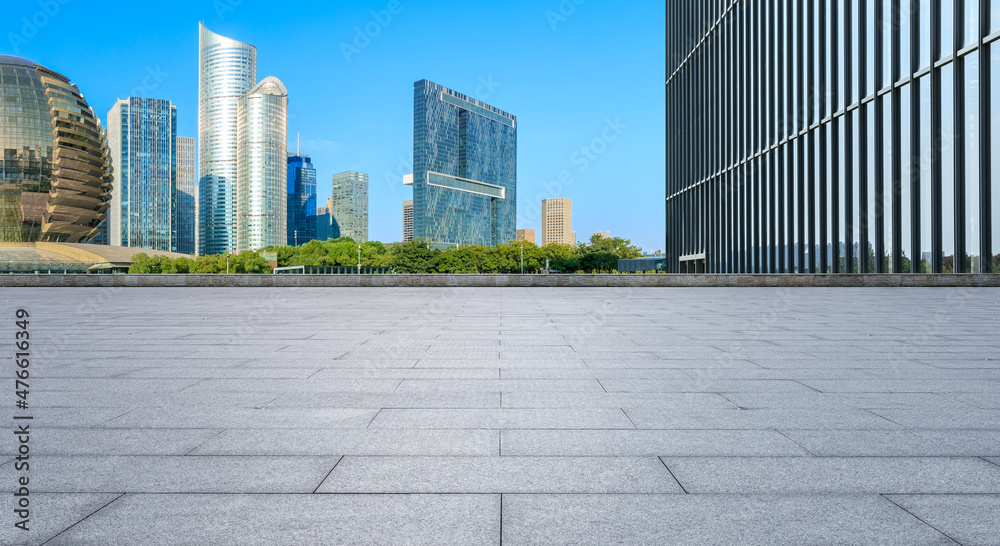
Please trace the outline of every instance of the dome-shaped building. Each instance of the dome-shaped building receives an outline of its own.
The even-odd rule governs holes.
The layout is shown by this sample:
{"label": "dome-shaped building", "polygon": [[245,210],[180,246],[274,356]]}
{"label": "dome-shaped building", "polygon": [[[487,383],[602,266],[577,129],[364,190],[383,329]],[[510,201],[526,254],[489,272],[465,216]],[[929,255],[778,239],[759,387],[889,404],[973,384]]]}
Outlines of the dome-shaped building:
{"label": "dome-shaped building", "polygon": [[4,156],[0,168],[0,243],[24,242],[86,242],[96,236],[110,206],[112,173],[109,149],[99,120],[78,89],[69,79],[36,63],[14,56],[0,55],[0,148]]}

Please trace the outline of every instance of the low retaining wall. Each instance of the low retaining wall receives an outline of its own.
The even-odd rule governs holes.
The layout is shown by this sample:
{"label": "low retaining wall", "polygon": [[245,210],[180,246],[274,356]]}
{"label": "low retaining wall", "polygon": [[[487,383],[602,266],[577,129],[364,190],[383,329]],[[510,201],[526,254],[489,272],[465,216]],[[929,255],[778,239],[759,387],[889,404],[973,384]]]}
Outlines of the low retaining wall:
{"label": "low retaining wall", "polygon": [[31,275],[0,275],[0,287],[1000,287],[1000,274],[902,274],[862,275],[854,274],[832,275],[820,274],[746,275],[687,274],[611,275],[459,275],[437,274],[398,275],[394,274],[364,275],[253,275],[246,274],[130,275],[75,275],[49,274]]}

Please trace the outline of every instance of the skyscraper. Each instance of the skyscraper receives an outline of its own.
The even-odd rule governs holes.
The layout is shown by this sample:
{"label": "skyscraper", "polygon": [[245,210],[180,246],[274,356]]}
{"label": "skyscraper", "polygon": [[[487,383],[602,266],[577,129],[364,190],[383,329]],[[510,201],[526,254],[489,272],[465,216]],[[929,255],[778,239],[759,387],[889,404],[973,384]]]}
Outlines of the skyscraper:
{"label": "skyscraper", "polygon": [[576,245],[576,236],[572,229],[572,201],[567,198],[550,198],[542,201],[541,212],[541,242],[543,246],[552,243],[571,245]]}
{"label": "skyscraper", "polygon": [[348,237],[359,243],[368,241],[368,192],[369,174],[349,171],[333,175],[332,182],[332,207],[331,211],[332,233],[331,238]]}
{"label": "skyscraper", "polygon": [[108,114],[108,134],[113,168],[117,181],[112,194],[109,233],[110,245],[168,251],[177,251],[177,232],[175,200],[177,160],[176,139],[176,107],[167,100],[139,97],[118,100]]}
{"label": "skyscraper", "polygon": [[316,204],[317,200],[316,173],[309,156],[296,152],[296,154],[289,153],[287,160],[287,245],[299,245],[317,238],[316,229]]}
{"label": "skyscraper", "polygon": [[407,200],[403,202],[403,206],[402,210],[403,214],[403,226],[402,241],[405,242],[413,239],[413,200]]}
{"label": "skyscraper", "polygon": [[536,245],[536,239],[535,230],[531,229],[516,229],[516,242],[525,241]]}
{"label": "skyscraper", "polygon": [[414,237],[428,240],[439,245],[494,245],[514,240],[516,213],[516,117],[480,101],[426,80],[414,83],[413,199],[414,203]]}
{"label": "skyscraper", "polygon": [[239,99],[255,86],[256,79],[256,47],[215,34],[199,23],[200,30],[199,91],[199,176],[199,223],[198,254],[221,253],[235,249],[235,209],[237,169],[237,119]]}
{"label": "skyscraper", "polygon": [[0,242],[88,242],[99,233],[99,224],[106,221],[113,181],[108,146],[100,121],[79,90],[68,78],[29,60],[9,55],[0,55],[0,136],[0,149],[3,153],[3,165],[0,169]]}
{"label": "skyscraper", "polygon": [[195,138],[191,137],[177,137],[177,159],[176,198],[177,252],[191,254],[195,252],[196,229],[197,224],[196,215],[197,179],[196,173],[197,163],[197,152]]}
{"label": "skyscraper", "polygon": [[287,91],[282,82],[270,75],[238,100],[237,131],[237,190],[235,211],[236,223],[236,253],[270,246],[287,244],[286,230],[287,224],[286,195],[287,181]]}
{"label": "skyscraper", "polygon": [[725,3],[668,2],[666,108],[666,240],[666,272],[755,273],[897,273],[1000,271],[1000,81],[998,2],[921,0],[816,2],[807,0],[743,2]]}

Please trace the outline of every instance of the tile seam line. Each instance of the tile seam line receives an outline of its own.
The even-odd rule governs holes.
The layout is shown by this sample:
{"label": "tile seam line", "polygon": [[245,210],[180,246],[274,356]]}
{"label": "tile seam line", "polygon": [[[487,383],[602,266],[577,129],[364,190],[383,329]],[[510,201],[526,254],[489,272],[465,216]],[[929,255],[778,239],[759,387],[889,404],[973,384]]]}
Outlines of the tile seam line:
{"label": "tile seam line", "polygon": [[114,498],[78,521],[67,527],[58,533],[41,543],[43,545],[50,542],[71,529],[118,500],[126,495],[128,493],[121,493]]}
{"label": "tile seam line", "polygon": [[880,494],[878,495],[918,521],[939,533],[939,534],[957,544],[963,544],[950,536],[908,510],[894,501],[886,494]]}
{"label": "tile seam line", "polygon": [[686,494],[690,494],[686,489],[680,482],[669,468],[665,461],[664,461],[662,456],[658,456],[657,458],[682,490]]}
{"label": "tile seam line", "polygon": [[323,478],[312,492],[312,494],[317,494],[318,491],[343,459],[347,456],[346,455],[342,455],[331,469],[324,478]]}

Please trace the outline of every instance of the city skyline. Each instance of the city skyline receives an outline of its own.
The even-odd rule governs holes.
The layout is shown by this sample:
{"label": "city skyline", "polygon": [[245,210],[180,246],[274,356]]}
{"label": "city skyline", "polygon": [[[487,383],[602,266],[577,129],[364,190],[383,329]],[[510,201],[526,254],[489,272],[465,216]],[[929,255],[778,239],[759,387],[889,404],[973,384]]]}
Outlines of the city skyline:
{"label": "city skyline", "polygon": [[[544,2],[512,2],[503,9],[479,5],[468,9],[462,20],[491,20],[507,25],[507,33],[490,27],[450,29],[451,36],[417,44],[408,39],[416,28],[446,28],[434,15],[444,5],[406,6],[383,26],[371,15],[387,9],[386,3],[371,2],[348,6],[302,6],[315,15],[310,22],[269,17],[261,2],[246,0],[232,7],[227,0],[214,3],[179,2],[169,13],[153,16],[146,5],[121,10],[116,40],[110,44],[62,31],[94,17],[83,5],[67,4],[31,39],[11,52],[71,76],[99,112],[107,112],[116,99],[133,95],[169,99],[178,107],[178,134],[197,136],[197,66],[191,55],[200,22],[219,34],[257,47],[259,78],[277,74],[289,89],[289,148],[294,147],[294,133],[302,134],[301,153],[310,155],[318,166],[317,180],[327,180],[334,173],[352,170],[371,173],[370,238],[395,242],[402,231],[399,203],[411,196],[399,181],[412,165],[412,82],[426,78],[517,114],[520,122],[518,160],[518,228],[540,229],[539,202],[553,194],[553,187],[580,203],[579,228],[588,232],[607,227],[648,249],[662,248],[662,199],[663,99],[662,26],[652,22],[664,8],[652,2],[613,8],[587,3],[563,20],[550,21],[545,13],[557,7]],[[346,59],[340,45],[355,47],[356,30],[380,24],[380,33]],[[652,70],[618,67],[613,57],[649,55]],[[624,35],[611,44],[592,44],[588,36],[609,29]],[[624,174],[633,189],[604,192],[606,181]],[[12,21],[31,16],[38,7],[30,4],[11,7]],[[610,71],[600,86],[589,86],[587,74],[599,66]],[[291,61],[309,56],[309,70],[294,70]],[[461,51],[447,46],[457,40],[472,42],[473,48]],[[330,188],[320,186],[317,202],[325,202]],[[529,58],[516,53],[524,47],[537,52]],[[89,74],[88,66],[101,67],[101,77]],[[351,85],[334,85],[347,77]]]}

